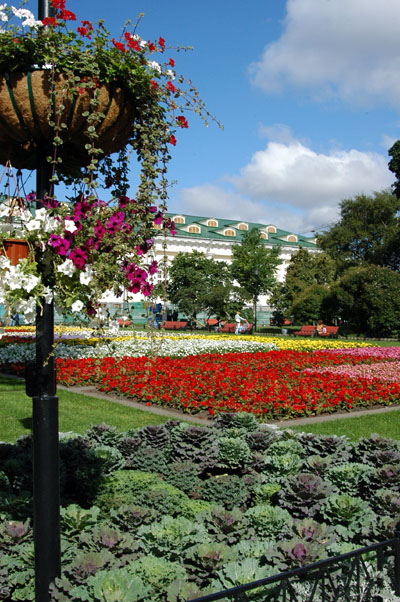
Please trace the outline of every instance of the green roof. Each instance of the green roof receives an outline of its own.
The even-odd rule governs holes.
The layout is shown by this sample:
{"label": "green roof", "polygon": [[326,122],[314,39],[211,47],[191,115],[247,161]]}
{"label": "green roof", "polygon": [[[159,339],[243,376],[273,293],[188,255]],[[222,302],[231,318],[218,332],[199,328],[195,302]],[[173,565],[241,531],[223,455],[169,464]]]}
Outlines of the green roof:
{"label": "green roof", "polygon": [[[240,224],[246,224],[248,230],[257,229],[268,234],[268,239],[265,239],[265,245],[297,247],[300,246],[308,248],[316,248],[315,239],[306,237],[300,234],[278,228],[275,224],[271,223],[262,224],[243,220],[235,220],[210,216],[194,216],[169,212],[166,215],[172,219],[179,217],[184,219],[184,223],[178,223],[175,221],[176,236],[194,240],[199,239],[206,239],[218,241],[225,241],[233,243],[242,241],[243,233],[247,230],[238,228]],[[188,231],[189,226],[196,226],[200,229],[198,233]],[[294,234],[298,239],[295,241],[288,241],[287,237]],[[206,224],[211,220],[215,220],[218,225],[213,227]],[[276,232],[266,231],[270,225],[276,227]],[[224,234],[227,229],[233,230],[235,235]]]}

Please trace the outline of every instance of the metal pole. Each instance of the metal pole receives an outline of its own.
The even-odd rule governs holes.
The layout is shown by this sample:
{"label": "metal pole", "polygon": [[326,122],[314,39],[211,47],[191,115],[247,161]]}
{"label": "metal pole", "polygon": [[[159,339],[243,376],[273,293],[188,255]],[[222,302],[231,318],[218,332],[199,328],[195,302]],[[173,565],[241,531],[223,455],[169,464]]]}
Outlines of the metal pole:
{"label": "metal pole", "polygon": [[[56,391],[55,365],[53,355],[54,327],[54,301],[50,304],[43,303],[43,307],[37,306],[36,325],[36,358],[33,403],[33,490],[35,574],[35,602],[50,602],[49,586],[60,573],[60,520],[59,463],[58,408],[58,399],[55,395]],[[46,160],[46,154],[43,149],[39,149],[37,161],[37,198],[41,199],[50,192],[51,167]],[[38,0],[38,18],[41,20],[52,13],[48,0]],[[42,279],[45,285],[52,265],[45,257],[40,257]]]}

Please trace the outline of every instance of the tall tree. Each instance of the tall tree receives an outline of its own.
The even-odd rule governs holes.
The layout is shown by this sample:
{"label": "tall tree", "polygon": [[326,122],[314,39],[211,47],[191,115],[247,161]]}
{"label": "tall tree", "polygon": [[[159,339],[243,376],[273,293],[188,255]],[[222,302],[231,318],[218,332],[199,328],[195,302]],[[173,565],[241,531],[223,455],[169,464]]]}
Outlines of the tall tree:
{"label": "tall tree", "polygon": [[276,281],[276,270],[281,261],[279,257],[279,248],[271,249],[267,248],[264,241],[261,237],[259,230],[253,229],[244,233],[241,243],[233,245],[232,250],[233,258],[231,266],[231,271],[233,278],[237,281],[244,292],[244,296],[252,300],[254,309],[254,318],[255,330],[257,326],[256,307],[258,297],[262,294],[267,294],[271,292]]}
{"label": "tall tree", "polygon": [[[324,290],[334,280],[335,270],[335,261],[325,253],[312,253],[301,247],[292,257],[286,272],[284,283],[277,283],[270,300],[271,305],[275,308],[277,317],[291,318],[301,322],[312,321],[318,318],[319,307],[321,302],[321,295],[318,291]],[[311,311],[307,315],[307,302]]]}
{"label": "tall tree", "polygon": [[398,336],[400,332],[400,274],[392,270],[373,265],[349,268],[332,288],[330,293],[323,302],[326,312],[330,311],[344,321],[346,327],[353,332],[370,336]]}
{"label": "tall tree", "polygon": [[337,270],[339,275],[350,267],[372,264],[400,271],[400,199],[386,191],[376,192],[373,196],[358,195],[353,199],[346,199],[341,202],[341,216],[339,222],[328,231],[318,236],[320,246],[337,262]]}
{"label": "tall tree", "polygon": [[212,259],[207,258],[204,253],[194,251],[190,253],[179,253],[174,259],[168,271],[167,298],[178,307],[180,311],[195,321],[198,313],[203,312],[209,315],[216,313],[219,317],[224,317],[225,307],[229,303],[232,290],[230,272],[228,266],[225,262],[216,262]]}

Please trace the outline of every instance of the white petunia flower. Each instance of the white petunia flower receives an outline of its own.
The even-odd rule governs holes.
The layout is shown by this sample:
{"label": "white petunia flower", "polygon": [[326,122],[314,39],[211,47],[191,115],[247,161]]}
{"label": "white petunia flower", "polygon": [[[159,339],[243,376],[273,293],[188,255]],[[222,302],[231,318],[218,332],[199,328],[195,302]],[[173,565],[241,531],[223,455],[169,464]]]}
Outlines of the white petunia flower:
{"label": "white petunia flower", "polygon": [[0,256],[0,269],[9,269],[11,264],[9,259],[5,256]]}
{"label": "white petunia flower", "polygon": [[84,271],[80,273],[80,283],[84,285],[89,285],[93,278],[93,269],[91,266],[87,265]]}
{"label": "white petunia flower", "polygon": [[31,292],[37,285],[40,281],[39,277],[32,274],[27,277],[24,278],[23,283],[23,287],[27,292]]}
{"label": "white petunia flower", "polygon": [[37,230],[41,230],[42,228],[42,223],[40,220],[36,219],[32,219],[28,221],[27,221],[25,225],[25,228],[29,231],[31,232]]}
{"label": "white petunia flower", "polygon": [[71,219],[66,219],[64,223],[64,229],[69,232],[72,233],[76,231],[77,229],[77,228],[74,221]]}
{"label": "white petunia flower", "polygon": [[71,306],[71,310],[74,312],[80,312],[84,306],[83,302],[80,300],[76,300]]}
{"label": "white petunia flower", "polygon": [[49,287],[44,287],[43,292],[43,297],[45,301],[45,303],[50,304],[52,301],[54,297],[53,292]]}
{"label": "white petunia flower", "polygon": [[57,267],[57,271],[66,275],[67,276],[72,277],[74,273],[76,270],[76,268],[73,263],[71,259],[66,259],[63,263],[58,266]]}
{"label": "white petunia flower", "polygon": [[168,69],[166,71],[166,75],[171,79],[169,80],[174,80],[175,78],[175,76],[172,70]]}

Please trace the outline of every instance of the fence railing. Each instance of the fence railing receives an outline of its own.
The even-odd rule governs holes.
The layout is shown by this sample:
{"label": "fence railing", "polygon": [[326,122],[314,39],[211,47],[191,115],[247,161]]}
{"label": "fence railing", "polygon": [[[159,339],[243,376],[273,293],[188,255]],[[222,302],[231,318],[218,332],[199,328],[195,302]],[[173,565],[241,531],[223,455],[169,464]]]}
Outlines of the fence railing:
{"label": "fence railing", "polygon": [[400,538],[396,537],[389,540],[375,544],[338,556],[326,559],[272,576],[191,600],[190,602],[212,602],[220,600],[239,602],[380,602],[379,589],[382,583],[382,570],[389,568],[391,585],[395,594],[400,596]]}

